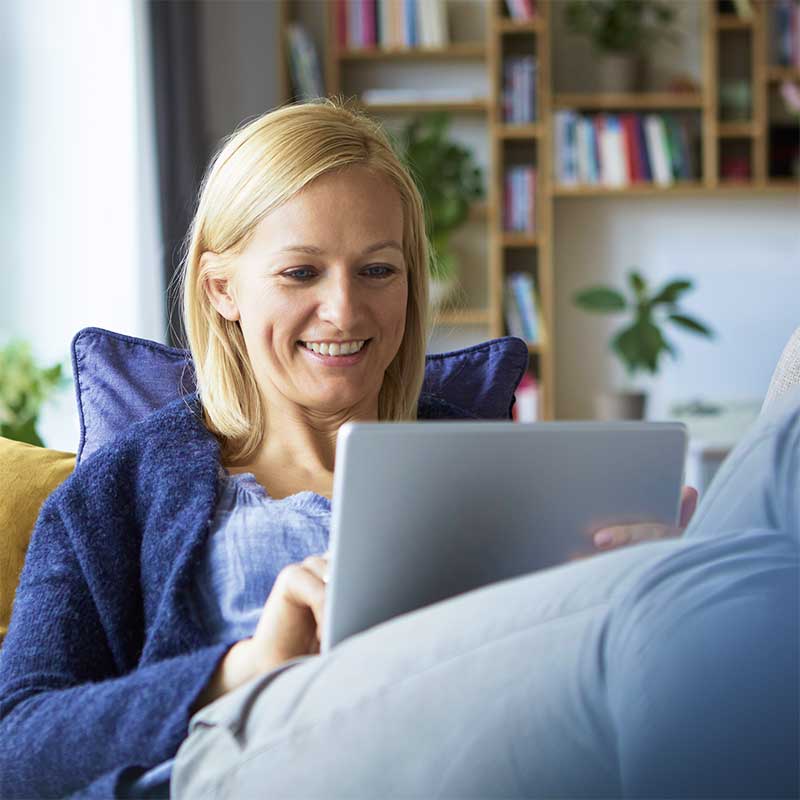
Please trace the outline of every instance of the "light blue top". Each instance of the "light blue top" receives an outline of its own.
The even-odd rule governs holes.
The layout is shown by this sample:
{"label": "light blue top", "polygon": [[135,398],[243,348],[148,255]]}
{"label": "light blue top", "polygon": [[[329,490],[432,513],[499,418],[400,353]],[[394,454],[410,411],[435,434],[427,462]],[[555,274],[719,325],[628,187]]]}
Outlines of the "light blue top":
{"label": "light blue top", "polygon": [[[332,502],[327,498],[308,490],[280,499],[273,499],[252,473],[232,474],[220,467],[221,492],[200,563],[195,573],[191,599],[192,611],[212,642],[232,642],[252,635],[279,571],[289,564],[303,561],[309,555],[322,554],[328,549]],[[169,759],[140,776],[129,790],[132,797],[156,797],[168,786],[174,759]]]}
{"label": "light blue top", "polygon": [[278,573],[287,565],[301,561],[310,555],[325,553],[328,548],[332,504],[328,498],[308,490],[280,499],[273,499],[251,473],[230,474],[221,467],[220,478],[222,489],[201,562],[195,574],[193,597],[194,611],[212,642],[234,641],[252,635]]}

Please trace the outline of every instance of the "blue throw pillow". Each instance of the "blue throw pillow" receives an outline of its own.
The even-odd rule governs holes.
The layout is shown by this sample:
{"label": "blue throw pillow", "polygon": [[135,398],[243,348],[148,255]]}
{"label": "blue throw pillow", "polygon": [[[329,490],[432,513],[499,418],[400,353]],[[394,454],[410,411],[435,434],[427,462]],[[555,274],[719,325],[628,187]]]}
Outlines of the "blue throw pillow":
{"label": "blue throw pillow", "polygon": [[[83,329],[76,334],[71,345],[74,377],[80,424],[80,441],[77,454],[78,463],[132,424],[181,396],[195,391],[195,381],[189,351],[93,327]],[[455,351],[426,356],[425,376],[418,409],[421,419],[510,419],[514,393],[528,365],[527,345],[521,340],[513,337],[504,337]]]}

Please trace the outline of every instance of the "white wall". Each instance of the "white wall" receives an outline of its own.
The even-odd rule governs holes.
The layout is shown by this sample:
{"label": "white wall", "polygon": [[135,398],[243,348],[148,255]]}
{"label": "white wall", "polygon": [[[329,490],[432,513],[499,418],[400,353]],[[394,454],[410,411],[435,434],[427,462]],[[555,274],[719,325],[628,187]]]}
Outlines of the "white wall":
{"label": "white wall", "polygon": [[[152,126],[146,65],[142,60],[147,18],[142,0],[84,0],[67,3],[56,0],[14,0],[0,4],[4,68],[0,80],[3,107],[3,147],[2,234],[4,245],[0,302],[0,337],[22,336],[32,342],[37,356],[46,364],[61,361],[68,365],[70,339],[80,328],[91,325],[162,340],[164,325],[155,200]],[[64,392],[55,407],[46,408],[39,428],[47,445],[68,450],[78,446],[77,417],[71,391]]]}
{"label": "white wall", "polygon": [[679,361],[666,360],[658,378],[640,381],[651,392],[647,416],[663,419],[672,403],[701,396],[712,401],[762,399],[776,362],[789,335],[800,323],[800,198],[787,196],[726,196],[579,199],[560,199],[556,202],[555,225],[557,405],[560,418],[590,418],[593,393],[625,383],[624,371],[611,354],[607,343],[624,318],[590,314],[576,308],[571,299],[576,290],[601,282],[622,286],[626,271],[635,265],[656,284],[682,275],[694,280],[695,290],[685,295],[684,309],[708,323],[718,334],[713,342],[670,327],[668,337],[679,349]]}

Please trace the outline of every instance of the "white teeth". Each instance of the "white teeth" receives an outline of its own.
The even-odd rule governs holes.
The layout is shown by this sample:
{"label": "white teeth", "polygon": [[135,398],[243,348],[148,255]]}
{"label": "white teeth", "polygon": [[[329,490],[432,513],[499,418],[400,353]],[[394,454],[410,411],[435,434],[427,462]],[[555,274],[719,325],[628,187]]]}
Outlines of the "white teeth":
{"label": "white teeth", "polygon": [[360,340],[358,341],[339,343],[329,343],[303,342],[304,346],[316,353],[333,356],[349,355],[360,351],[367,340]]}

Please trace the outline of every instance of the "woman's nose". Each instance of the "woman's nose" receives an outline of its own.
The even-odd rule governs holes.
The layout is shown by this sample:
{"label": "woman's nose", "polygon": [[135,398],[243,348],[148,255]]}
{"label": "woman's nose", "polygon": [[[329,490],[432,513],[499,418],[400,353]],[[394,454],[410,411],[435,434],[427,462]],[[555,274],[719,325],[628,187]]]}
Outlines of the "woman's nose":
{"label": "woman's nose", "polygon": [[349,278],[337,278],[325,282],[321,287],[322,292],[319,307],[319,314],[320,318],[330,323],[342,331],[350,331],[358,320],[358,313],[359,302],[358,289]]}

